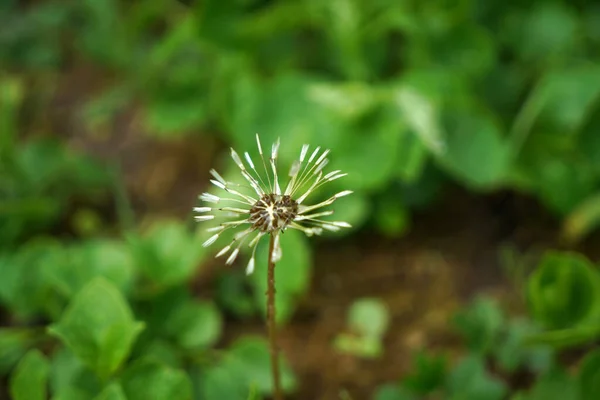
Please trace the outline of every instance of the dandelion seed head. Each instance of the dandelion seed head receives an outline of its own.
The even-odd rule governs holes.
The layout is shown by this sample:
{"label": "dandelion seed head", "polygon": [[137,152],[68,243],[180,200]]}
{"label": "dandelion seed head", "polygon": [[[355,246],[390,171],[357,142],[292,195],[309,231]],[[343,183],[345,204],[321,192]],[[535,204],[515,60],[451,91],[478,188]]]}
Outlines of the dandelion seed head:
{"label": "dandelion seed head", "polygon": [[309,152],[310,146],[306,144],[302,146],[298,159],[291,164],[286,185],[280,187],[277,164],[280,144],[279,139],[272,144],[270,154],[264,155],[259,136],[255,135],[260,162],[254,163],[249,152],[244,152],[242,159],[235,150],[231,148],[231,157],[239,169],[242,177],[241,183],[226,181],[214,168],[210,172],[213,179],[209,181],[217,188],[217,194],[205,193],[199,196],[200,201],[219,205],[194,207],[194,212],[202,214],[194,217],[197,221],[213,220],[217,225],[206,230],[214,234],[203,243],[204,248],[212,245],[229,229],[238,230],[232,237],[232,241],[217,253],[216,258],[230,253],[226,260],[226,264],[234,263],[244,245],[251,248],[251,257],[246,268],[246,273],[251,275],[255,266],[255,256],[257,245],[263,236],[272,235],[274,239],[273,262],[277,261],[283,256],[278,235],[288,229],[299,230],[308,236],[319,235],[326,231],[337,231],[343,228],[351,228],[350,224],[342,221],[330,221],[319,219],[333,214],[333,210],[320,210],[334,203],[338,198],[352,194],[351,190],[344,190],[323,201],[308,205],[304,203],[323,185],[347,175],[338,170],[325,173],[324,169],[328,165],[330,149],[322,151],[320,146]]}

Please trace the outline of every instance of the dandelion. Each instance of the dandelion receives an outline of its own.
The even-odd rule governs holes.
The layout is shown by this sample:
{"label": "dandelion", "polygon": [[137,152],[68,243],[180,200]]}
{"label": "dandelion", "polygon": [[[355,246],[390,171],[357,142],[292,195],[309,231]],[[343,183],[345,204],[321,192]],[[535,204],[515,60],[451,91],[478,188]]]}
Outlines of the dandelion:
{"label": "dandelion", "polygon": [[323,201],[310,205],[306,205],[306,200],[323,185],[348,175],[338,170],[324,173],[324,169],[328,163],[329,150],[322,151],[318,146],[309,154],[309,145],[303,145],[298,159],[294,161],[289,171],[289,179],[285,186],[280,186],[280,178],[277,163],[280,143],[279,139],[272,145],[270,157],[265,159],[259,136],[255,135],[261,163],[258,170],[248,152],[244,152],[244,161],[235,150],[231,148],[231,157],[240,170],[245,183],[241,184],[227,181],[214,169],[210,171],[213,178],[211,182],[222,194],[203,193],[198,199],[211,206],[194,207],[196,221],[209,221],[220,217],[231,218],[207,230],[214,234],[202,244],[206,247],[212,245],[228,229],[240,229],[234,236],[232,241],[216,253],[216,258],[227,255],[226,264],[233,264],[245,244],[251,249],[251,255],[245,272],[250,275],[254,270],[256,249],[259,242],[265,235],[270,235],[275,239],[270,262],[279,261],[282,252],[279,242],[279,233],[283,233],[286,229],[295,229],[303,232],[308,236],[319,235],[326,231],[334,231],[351,227],[348,223],[340,221],[328,221],[320,218],[332,215],[334,210],[321,210],[332,204],[338,199],[353,192],[349,190],[344,190]]}
{"label": "dandelion", "polygon": [[215,170],[210,171],[213,178],[211,182],[222,194],[203,193],[199,199],[210,205],[194,208],[196,221],[211,221],[223,216],[226,220],[207,230],[214,234],[203,243],[205,247],[214,244],[224,232],[230,229],[239,229],[234,235],[232,241],[216,253],[216,258],[227,255],[226,264],[233,264],[245,244],[251,249],[251,256],[246,269],[247,274],[251,274],[255,266],[255,254],[259,241],[265,236],[269,236],[269,243],[267,284],[267,321],[271,354],[271,364],[274,389],[273,394],[275,400],[281,400],[281,392],[275,319],[275,281],[274,274],[275,262],[281,258],[280,234],[289,228],[301,231],[309,236],[321,234],[324,230],[335,231],[350,227],[348,223],[340,221],[328,221],[321,218],[334,214],[332,210],[321,210],[332,204],[339,198],[351,194],[350,190],[341,191],[328,199],[311,205],[305,204],[309,196],[323,185],[343,177],[347,175],[338,170],[324,173],[324,169],[328,162],[329,150],[321,151],[321,147],[316,147],[309,156],[309,145],[303,145],[298,159],[292,163],[289,173],[289,179],[283,190],[280,185],[277,167],[278,152],[280,144],[279,139],[272,145],[270,157],[266,161],[258,134],[256,140],[261,163],[259,172],[248,152],[244,153],[245,163],[235,150],[231,149],[231,157],[239,168],[245,183],[241,184],[227,181]]}

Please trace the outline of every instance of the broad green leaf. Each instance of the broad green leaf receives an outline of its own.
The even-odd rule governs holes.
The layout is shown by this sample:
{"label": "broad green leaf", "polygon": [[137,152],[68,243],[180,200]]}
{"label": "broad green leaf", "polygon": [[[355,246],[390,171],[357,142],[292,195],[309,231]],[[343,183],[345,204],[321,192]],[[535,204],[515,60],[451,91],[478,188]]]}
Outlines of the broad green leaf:
{"label": "broad green leaf", "polygon": [[400,140],[405,130],[405,125],[399,120],[397,111],[391,107],[386,107],[370,113],[355,123],[348,127],[343,138],[337,142],[331,155],[330,169],[335,170],[339,169],[348,174],[337,184],[357,191],[375,191],[384,187],[396,171],[401,142]]}
{"label": "broad green leaf", "polygon": [[508,392],[506,385],[500,380],[490,375],[485,368],[484,360],[477,356],[469,356],[460,362],[449,374],[446,386],[448,391],[448,398],[459,399],[496,400],[500,400],[504,398]]}
{"label": "broad green leaf", "polygon": [[531,389],[527,397],[528,400],[552,400],[575,399],[579,399],[577,385],[575,380],[564,371],[558,368],[554,368],[539,378]]}
{"label": "broad green leaf", "polygon": [[95,374],[76,356],[68,349],[64,347],[53,353],[52,359],[50,381],[50,391],[53,395],[53,400],[88,400],[92,398],[102,390],[103,384]]}
{"label": "broad green leaf", "polygon": [[592,400],[600,398],[600,351],[596,350],[587,354],[583,360],[580,369],[579,376],[580,398],[582,400]]}
{"label": "broad green leaf", "polygon": [[114,383],[107,386],[99,395],[94,398],[94,400],[128,400],[123,391],[120,385]]}
{"label": "broad green leaf", "polygon": [[585,122],[592,108],[596,106],[596,101],[600,96],[600,67],[592,65],[586,65],[548,73],[544,78],[543,83],[538,94],[543,100],[543,105],[539,117],[543,126],[549,125],[566,135],[576,132]]}
{"label": "broad green leaf", "polygon": [[[226,368],[231,368],[236,371],[237,376],[242,376],[246,385],[246,395],[249,388],[254,386],[261,394],[266,395],[272,393],[272,380],[270,360],[270,352],[267,344],[262,338],[246,337],[235,342],[228,351],[228,356],[225,363]],[[297,384],[296,378],[280,352],[281,383],[282,389],[285,393],[290,393],[296,388]]]}
{"label": "broad green leaf", "polygon": [[16,253],[0,255],[0,294],[0,301],[9,307],[18,318],[29,318],[35,315],[54,312],[56,308],[55,300],[50,290],[49,272],[53,266],[50,259],[62,250],[60,245],[55,241],[43,239],[39,239],[21,247]]}
{"label": "broad green leaf", "polygon": [[152,225],[151,229],[142,237],[132,235],[127,237],[134,255],[136,264],[143,274],[160,287],[169,287],[184,282],[192,276],[199,265],[203,257],[207,254],[207,250],[201,246],[202,238],[187,229],[185,225],[176,221],[166,221]]}
{"label": "broad green leaf", "polygon": [[147,362],[139,362],[133,365],[124,372],[120,380],[124,392],[128,400],[167,399],[171,399],[192,400],[192,387],[191,382],[188,376],[184,371],[176,369],[156,363]]}
{"label": "broad green leaf", "polygon": [[121,365],[128,355],[135,340],[143,328],[143,324],[135,321],[126,301],[118,290],[109,282],[101,278],[96,278],[86,285],[73,299],[64,313],[60,321],[49,328],[49,332],[63,341],[66,346],[101,377],[106,378],[115,372]]}
{"label": "broad green leaf", "polygon": [[199,379],[199,386],[200,398],[209,400],[214,399],[246,400],[248,392],[243,374],[235,368],[230,368],[226,362],[219,365],[212,365],[204,370]]}
{"label": "broad green leaf", "polygon": [[10,392],[13,400],[46,400],[47,396],[47,384],[49,372],[49,363],[42,353],[35,349],[28,352],[21,360],[11,375],[10,386]]}
{"label": "broad green leaf", "polygon": [[96,277],[102,277],[114,284],[122,291],[127,292],[132,287],[134,270],[133,259],[126,246],[120,241],[92,239],[66,248],[62,251],[54,253],[50,255],[52,265],[48,272],[53,285],[65,298],[69,299],[83,287]]}
{"label": "broad green leaf", "polygon": [[490,116],[483,111],[471,106],[470,108],[448,110],[443,119],[446,133],[446,149],[438,158],[439,163],[450,173],[460,180],[462,184],[472,189],[489,189],[501,185],[505,180],[509,165],[510,157],[508,144],[503,138],[499,124]]}
{"label": "broad green leaf", "polygon": [[507,37],[511,46],[517,51],[523,62],[536,62],[543,64],[560,59],[577,49],[579,40],[577,15],[573,9],[566,3],[541,2],[532,7],[528,13],[513,13],[507,15],[506,22],[502,36]]}
{"label": "broad green leaf", "polygon": [[589,261],[582,256],[572,253],[548,252],[544,257],[537,268],[529,278],[527,292],[531,312],[534,318],[550,329],[560,329],[576,327],[589,322],[598,324],[600,313],[600,277]]}
{"label": "broad green leaf", "polygon": [[165,322],[166,328],[169,333],[183,349],[205,348],[214,345],[221,335],[223,321],[218,309],[212,303],[197,301],[190,301],[175,309]]}

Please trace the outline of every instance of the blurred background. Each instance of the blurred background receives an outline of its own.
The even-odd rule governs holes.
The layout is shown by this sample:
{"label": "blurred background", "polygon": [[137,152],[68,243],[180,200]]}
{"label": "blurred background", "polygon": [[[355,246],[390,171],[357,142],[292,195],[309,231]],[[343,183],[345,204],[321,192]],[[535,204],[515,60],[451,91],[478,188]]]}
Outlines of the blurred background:
{"label": "blurred background", "polygon": [[208,185],[210,167],[237,180],[227,149],[255,152],[254,134],[260,133],[264,147],[281,136],[281,163],[289,166],[305,143],[332,149],[328,170],[340,169],[350,174],[323,189],[322,198],[347,188],[355,193],[335,202],[335,219],[350,222],[354,228],[310,239],[291,231],[282,238],[284,257],[277,266],[278,315],[287,399],[375,399],[552,400],[600,398],[600,353],[594,346],[600,334],[600,275],[594,263],[600,256],[597,231],[600,215],[600,5],[594,1],[356,0],[235,0],[229,1],[1,0],[0,15],[0,398],[20,400],[268,399],[272,389],[264,322],[266,271],[261,261],[252,276],[244,275],[245,256],[231,267],[213,257],[216,247],[202,248],[206,226],[194,223],[191,211]]}

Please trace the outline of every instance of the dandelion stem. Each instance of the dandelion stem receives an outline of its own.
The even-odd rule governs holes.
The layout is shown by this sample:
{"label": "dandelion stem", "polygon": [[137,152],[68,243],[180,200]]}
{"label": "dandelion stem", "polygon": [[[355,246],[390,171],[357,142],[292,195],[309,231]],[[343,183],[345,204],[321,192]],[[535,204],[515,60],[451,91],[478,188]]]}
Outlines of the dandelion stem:
{"label": "dandelion stem", "polygon": [[275,264],[273,260],[274,245],[275,239],[275,234],[271,233],[269,236],[268,269],[268,285],[266,294],[267,296],[267,320],[269,339],[271,358],[271,366],[273,385],[273,400],[282,400],[283,398],[281,393],[279,361],[278,352],[277,336],[275,316],[275,292],[275,279],[274,275],[275,269]]}

